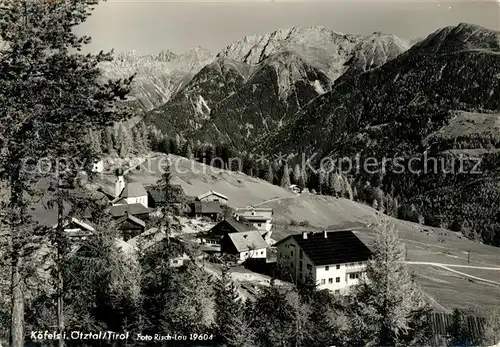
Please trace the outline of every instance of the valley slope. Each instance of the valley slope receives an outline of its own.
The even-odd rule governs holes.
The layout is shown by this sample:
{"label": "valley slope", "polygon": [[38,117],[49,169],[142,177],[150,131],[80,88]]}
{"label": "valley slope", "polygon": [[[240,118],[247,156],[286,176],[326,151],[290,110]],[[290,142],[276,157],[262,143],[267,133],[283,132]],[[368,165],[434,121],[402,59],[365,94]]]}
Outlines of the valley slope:
{"label": "valley slope", "polygon": [[[261,149],[271,152],[282,151],[317,154],[319,158],[330,156],[338,158],[348,157],[375,158],[379,164],[384,159],[397,159],[404,163],[405,171],[396,173],[393,166],[387,165],[373,174],[365,172],[350,173],[359,181],[366,181],[416,207],[429,225],[451,226],[457,230],[470,229],[488,243],[500,245],[500,192],[498,167],[500,142],[497,124],[500,120],[500,33],[474,25],[462,24],[439,30],[394,59],[375,69],[354,77],[345,83],[338,84],[329,92],[317,98],[297,113],[273,136],[262,141]],[[417,165],[410,165],[410,158],[416,158]]]}

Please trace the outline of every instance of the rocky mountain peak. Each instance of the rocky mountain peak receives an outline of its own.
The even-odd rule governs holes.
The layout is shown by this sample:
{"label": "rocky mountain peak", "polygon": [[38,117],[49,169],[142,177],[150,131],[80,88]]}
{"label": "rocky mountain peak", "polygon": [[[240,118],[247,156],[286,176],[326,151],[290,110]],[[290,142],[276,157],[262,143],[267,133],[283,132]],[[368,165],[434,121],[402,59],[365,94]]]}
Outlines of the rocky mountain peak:
{"label": "rocky mountain peak", "polygon": [[173,60],[179,56],[166,48],[165,50],[163,50],[159,53],[157,54],[156,59],[160,61],[168,62]]}
{"label": "rocky mountain peak", "polygon": [[223,49],[217,56],[232,59],[250,64],[258,64],[278,51],[286,49],[293,49],[294,46],[320,46],[321,42],[326,43],[337,37],[341,37],[346,35],[325,28],[320,26],[312,26],[307,28],[293,27],[294,28],[281,29],[262,35],[253,35],[247,36],[237,41]]}
{"label": "rocky mountain peak", "polygon": [[461,23],[455,26],[450,26],[440,29],[433,33],[423,40],[413,46],[412,50],[417,50],[421,53],[434,54],[444,54],[463,51],[476,50],[486,50],[500,52],[500,32],[482,27],[478,25],[466,23]]}

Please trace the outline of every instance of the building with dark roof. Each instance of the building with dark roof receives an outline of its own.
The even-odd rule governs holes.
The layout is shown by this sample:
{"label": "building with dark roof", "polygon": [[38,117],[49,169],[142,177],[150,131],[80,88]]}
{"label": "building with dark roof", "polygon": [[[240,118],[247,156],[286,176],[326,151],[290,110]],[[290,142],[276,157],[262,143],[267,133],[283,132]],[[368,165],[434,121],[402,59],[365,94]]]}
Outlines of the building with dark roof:
{"label": "building with dark roof", "polygon": [[193,216],[198,218],[202,217],[206,217],[211,219],[216,222],[220,217],[222,213],[222,210],[219,201],[195,201],[192,205],[192,211]]}
{"label": "building with dark roof", "polygon": [[266,259],[267,255],[266,251],[267,247],[267,243],[257,229],[250,223],[242,218],[237,217],[235,218],[230,217],[223,220],[217,224],[210,230],[202,232],[197,235],[204,251],[211,252],[221,252],[236,255],[241,262],[248,259]]}
{"label": "building with dark roof", "polygon": [[322,289],[328,289],[338,293],[346,291],[349,287],[358,283],[360,278],[365,270],[367,262],[373,253],[351,230],[338,230],[336,231],[310,232],[291,235],[279,241],[276,245],[278,252],[278,260],[289,269],[293,279],[303,282],[310,278]]}
{"label": "building with dark roof", "polygon": [[119,218],[127,214],[132,215],[146,222],[149,218],[149,214],[154,210],[145,206],[142,204],[136,203],[134,204],[130,204],[116,205],[111,207],[111,214],[114,219]]}
{"label": "building with dark roof", "polygon": [[225,235],[232,233],[245,232],[257,230],[257,229],[243,219],[230,217],[229,217],[217,223],[214,227],[209,230],[202,232],[198,233],[197,236],[199,240],[202,245],[202,250],[209,252],[217,252],[221,251],[221,242]]}
{"label": "building with dark roof", "polygon": [[132,215],[126,214],[116,219],[115,222],[117,229],[121,231],[124,242],[138,235],[143,233],[145,231],[146,223],[142,220]]}

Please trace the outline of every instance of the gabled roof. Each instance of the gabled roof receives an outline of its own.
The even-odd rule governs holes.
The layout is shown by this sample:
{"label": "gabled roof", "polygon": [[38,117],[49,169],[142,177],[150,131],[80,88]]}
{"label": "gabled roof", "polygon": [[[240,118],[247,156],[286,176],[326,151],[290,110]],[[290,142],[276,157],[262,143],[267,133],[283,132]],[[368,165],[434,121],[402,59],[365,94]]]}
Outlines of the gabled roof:
{"label": "gabled roof", "polygon": [[224,220],[237,232],[245,232],[250,231],[257,230],[253,225],[249,225],[237,220],[234,218],[228,218]]}
{"label": "gabled roof", "polygon": [[197,214],[204,214],[219,213],[223,212],[220,206],[220,203],[216,201],[195,201],[194,204],[194,212]]}
{"label": "gabled roof", "polygon": [[121,198],[138,197],[146,196],[147,192],[142,183],[138,182],[131,182],[126,184],[120,195]]}
{"label": "gabled roof", "polygon": [[225,195],[219,193],[212,190],[211,190],[207,192],[198,196],[197,199],[200,200],[206,197],[211,195],[215,195],[220,197],[225,200],[229,200],[228,199]]}
{"label": "gabled roof", "polygon": [[[227,233],[245,232],[249,231],[258,230],[252,225],[248,225],[241,222],[236,221],[235,219],[230,217],[223,220],[216,224],[215,226],[208,230],[204,231],[198,233],[196,236],[211,239],[220,239]],[[229,226],[230,230],[226,227]]]}
{"label": "gabled roof", "polygon": [[233,244],[238,252],[244,252],[250,250],[260,249],[267,248],[267,244],[260,234],[257,230],[252,230],[244,232],[230,233],[226,235]]}
{"label": "gabled roof", "polygon": [[350,230],[341,230],[337,231],[327,231],[327,237],[324,236],[324,232],[308,232],[305,240],[302,234],[297,234],[291,235],[278,242],[277,245],[292,237],[303,251],[316,266],[366,261],[371,257],[372,253],[368,247]]}
{"label": "gabled roof", "polygon": [[125,214],[124,216],[116,220],[116,223],[117,225],[122,223],[127,220],[133,223],[142,227],[145,227],[146,223],[140,219],[129,214]]}
{"label": "gabled roof", "polygon": [[153,209],[145,207],[144,205],[140,204],[125,204],[121,205],[111,206],[111,215],[114,217],[119,217],[123,216],[127,211],[129,215],[134,215],[147,214],[153,212]]}
{"label": "gabled roof", "polygon": [[[65,226],[67,226],[73,223],[84,229],[88,231],[95,232],[95,228],[92,226],[90,222],[88,222],[72,217],[70,221],[69,219],[65,224]],[[54,226],[57,227],[57,224]]]}

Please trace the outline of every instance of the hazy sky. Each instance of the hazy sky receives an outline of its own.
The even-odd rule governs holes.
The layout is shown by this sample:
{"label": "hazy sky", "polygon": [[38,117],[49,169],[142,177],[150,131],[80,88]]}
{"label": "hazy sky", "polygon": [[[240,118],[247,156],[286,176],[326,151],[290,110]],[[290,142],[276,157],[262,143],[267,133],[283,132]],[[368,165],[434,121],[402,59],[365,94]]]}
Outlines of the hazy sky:
{"label": "hazy sky", "polygon": [[320,25],[344,33],[358,33],[365,34],[377,31],[392,33],[405,38],[424,37],[438,28],[463,22],[474,23],[500,31],[500,0],[491,2],[469,0],[467,2],[427,0],[413,1],[404,0],[383,2],[371,0],[359,1],[339,1],[255,0],[195,1],[187,0],[174,2],[169,0],[109,0],[98,6],[90,19],[80,28],[81,32],[91,35],[93,39],[89,49],[93,51],[114,49],[118,52],[130,50],[136,50],[145,54],[158,52],[164,49],[169,49],[176,53],[181,53],[193,47],[200,46],[216,52],[233,42],[247,35],[254,34],[263,34],[280,28],[301,27]]}

